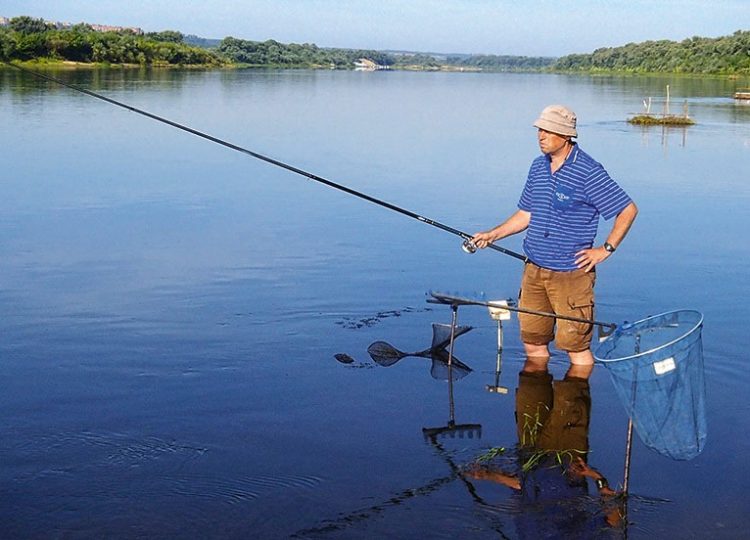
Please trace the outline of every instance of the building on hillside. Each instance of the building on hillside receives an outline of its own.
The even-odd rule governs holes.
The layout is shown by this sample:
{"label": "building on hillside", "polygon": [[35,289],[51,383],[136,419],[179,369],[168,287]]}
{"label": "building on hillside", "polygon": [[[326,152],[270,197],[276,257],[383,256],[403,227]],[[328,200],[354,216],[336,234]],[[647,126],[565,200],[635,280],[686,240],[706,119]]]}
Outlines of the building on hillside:
{"label": "building on hillside", "polygon": [[390,68],[387,66],[380,65],[373,61],[369,59],[365,58],[361,58],[354,62],[355,70],[366,71],[385,70]]}
{"label": "building on hillside", "polygon": [[142,29],[137,27],[125,27],[105,25],[93,24],[88,24],[92,29],[99,32],[130,32],[137,35],[141,35],[144,33]]}
{"label": "building on hillside", "polygon": [[[75,24],[86,24],[91,27],[94,31],[103,32],[130,32],[136,35],[141,35],[145,33],[141,28],[135,27],[128,27],[105,25],[85,23],[74,23],[44,20],[44,22],[58,29],[66,29],[75,26]],[[0,26],[8,26],[12,18],[0,16]]]}

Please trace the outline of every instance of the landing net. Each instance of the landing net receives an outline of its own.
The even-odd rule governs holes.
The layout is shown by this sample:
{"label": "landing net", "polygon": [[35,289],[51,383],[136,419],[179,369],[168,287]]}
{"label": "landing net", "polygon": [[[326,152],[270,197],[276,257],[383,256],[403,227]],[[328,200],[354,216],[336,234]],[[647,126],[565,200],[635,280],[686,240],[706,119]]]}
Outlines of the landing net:
{"label": "landing net", "polygon": [[680,460],[692,459],[702,451],[706,440],[705,387],[701,335],[703,316],[700,312],[692,310],[678,310],[654,316],[619,327],[597,348],[594,357],[608,369],[619,397],[626,409],[640,438],[645,445],[665,456]]}

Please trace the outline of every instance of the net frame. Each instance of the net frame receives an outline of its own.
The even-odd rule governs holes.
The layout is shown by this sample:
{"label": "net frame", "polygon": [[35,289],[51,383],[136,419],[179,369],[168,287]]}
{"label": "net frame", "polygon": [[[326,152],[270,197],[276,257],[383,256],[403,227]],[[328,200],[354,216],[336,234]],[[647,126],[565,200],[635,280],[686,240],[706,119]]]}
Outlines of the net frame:
{"label": "net frame", "polygon": [[595,359],[607,368],[618,395],[642,442],[650,448],[672,459],[685,460],[697,456],[704,448],[707,432],[705,406],[705,384],[701,333],[704,316],[696,310],[676,310],[648,317],[639,321],[622,325],[598,347],[594,354]]}

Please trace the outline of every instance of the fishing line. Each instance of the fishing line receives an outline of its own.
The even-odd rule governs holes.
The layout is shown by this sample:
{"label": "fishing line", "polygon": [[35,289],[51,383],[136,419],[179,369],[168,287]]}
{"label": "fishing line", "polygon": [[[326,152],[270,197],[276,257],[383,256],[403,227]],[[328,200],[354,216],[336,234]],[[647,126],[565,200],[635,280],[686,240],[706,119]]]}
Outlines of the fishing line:
{"label": "fishing line", "polygon": [[[472,253],[477,249],[471,241],[472,235],[416,213],[319,176],[291,165],[187,126],[138,108],[64,81],[55,77],[22,67],[10,62],[2,61],[6,64],[18,70],[44,80],[50,81],[73,90],[141,115],[228,148],[305,177],[312,180],[396,212],[460,237],[464,240],[462,247],[466,252]],[[526,256],[494,244],[489,244],[487,247],[525,262],[529,261]]]}

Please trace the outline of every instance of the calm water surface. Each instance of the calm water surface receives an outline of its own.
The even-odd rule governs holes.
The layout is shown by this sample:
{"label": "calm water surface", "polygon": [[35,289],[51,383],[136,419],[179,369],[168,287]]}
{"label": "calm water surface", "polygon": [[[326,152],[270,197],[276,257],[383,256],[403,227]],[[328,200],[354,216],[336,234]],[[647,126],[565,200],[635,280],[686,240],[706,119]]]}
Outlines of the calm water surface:
{"label": "calm water surface", "polygon": [[[485,392],[495,377],[496,325],[482,308],[459,309],[459,321],[475,328],[457,341],[456,355],[474,371],[455,384],[455,415],[458,422],[482,424],[481,437],[447,439],[435,445],[422,437],[422,428],[444,425],[449,418],[448,384],[431,376],[429,360],[409,357],[385,369],[367,355],[368,344],[382,339],[407,352],[429,347],[432,322],[450,322],[450,308],[425,303],[425,292],[435,289],[515,298],[522,265],[498,253],[463,254],[457,237],[84,95],[6,69],[0,71],[0,146],[4,155],[0,191],[0,523],[4,537],[468,538],[537,537],[551,529],[564,536],[571,502],[529,506],[501,484],[462,480],[455,471],[493,447],[515,446],[514,393],[523,359],[515,319],[507,324],[501,383],[508,395]],[[66,80],[284,161],[468,232],[492,226],[514,210],[530,162],[538,153],[532,121],[549,102],[565,102],[579,113],[580,146],[596,157],[638,202],[641,213],[624,246],[599,269],[597,318],[618,323],[681,307],[705,313],[704,340],[710,438],[703,454],[689,462],[670,461],[635,441],[630,479],[629,538],[735,538],[747,536],[748,415],[746,356],[750,260],[747,168],[750,161],[750,106],[732,101],[733,80],[551,76],[547,75],[314,72],[304,71],[157,72],[59,72]],[[593,372],[589,461],[615,485],[622,483],[627,419],[603,367]],[[668,83],[677,109],[686,99],[697,124],[685,130],[640,129],[624,122],[649,97],[662,98]],[[572,507],[591,537],[611,537],[592,486]],[[561,378],[568,362],[556,352],[551,371]],[[337,353],[352,357],[348,365],[335,360]],[[520,251],[520,238],[502,244]]]}

